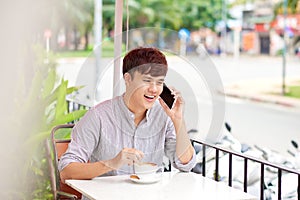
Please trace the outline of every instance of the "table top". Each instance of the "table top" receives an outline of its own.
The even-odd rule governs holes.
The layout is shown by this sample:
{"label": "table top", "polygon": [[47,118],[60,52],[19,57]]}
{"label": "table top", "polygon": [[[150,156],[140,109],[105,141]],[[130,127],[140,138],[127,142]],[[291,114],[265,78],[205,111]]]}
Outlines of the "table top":
{"label": "table top", "polygon": [[148,200],[167,200],[202,199],[227,200],[242,199],[253,200],[258,198],[239,190],[238,190],[228,186],[224,183],[212,180],[199,174],[179,172],[176,173],[172,172],[164,172],[161,180],[155,183],[148,184],[136,183],[129,179],[129,175],[98,177],[91,180],[66,180],[67,184],[80,192],[85,196],[93,200],[99,199],[103,200],[107,199],[112,200],[118,200],[122,199],[127,200],[141,200],[139,199]]}

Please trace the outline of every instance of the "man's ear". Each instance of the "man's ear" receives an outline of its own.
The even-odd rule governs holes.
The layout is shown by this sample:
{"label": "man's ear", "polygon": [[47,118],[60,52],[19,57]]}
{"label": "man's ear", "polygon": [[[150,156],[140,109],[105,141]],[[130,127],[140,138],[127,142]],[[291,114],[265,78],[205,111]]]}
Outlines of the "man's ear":
{"label": "man's ear", "polygon": [[123,75],[125,82],[126,86],[131,80],[131,75],[127,72]]}

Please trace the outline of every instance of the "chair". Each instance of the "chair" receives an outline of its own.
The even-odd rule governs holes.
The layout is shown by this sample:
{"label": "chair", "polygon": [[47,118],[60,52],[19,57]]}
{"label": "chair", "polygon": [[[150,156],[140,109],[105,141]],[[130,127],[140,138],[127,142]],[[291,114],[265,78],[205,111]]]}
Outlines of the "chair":
{"label": "chair", "polygon": [[58,162],[60,158],[67,149],[71,139],[57,139],[56,140],[55,135],[59,129],[70,129],[74,127],[74,124],[62,124],[64,125],[59,125],[54,127],[51,132],[51,141],[52,147],[50,147],[49,142],[50,141],[46,141],[46,147],[48,155],[48,162],[50,171],[51,181],[51,185],[55,200],[66,199],[73,199],[71,200],[81,199],[81,193],[80,193],[62,182],[60,179],[60,177],[58,169]]}

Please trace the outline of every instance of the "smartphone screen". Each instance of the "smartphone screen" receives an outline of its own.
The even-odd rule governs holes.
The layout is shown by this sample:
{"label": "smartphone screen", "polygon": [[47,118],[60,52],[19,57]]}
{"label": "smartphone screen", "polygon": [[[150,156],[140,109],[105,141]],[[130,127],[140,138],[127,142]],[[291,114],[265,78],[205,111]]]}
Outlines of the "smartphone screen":
{"label": "smartphone screen", "polygon": [[165,83],[163,86],[163,90],[161,94],[160,95],[160,96],[168,106],[171,109],[173,105],[174,101],[174,96],[171,92],[171,91],[166,85]]}

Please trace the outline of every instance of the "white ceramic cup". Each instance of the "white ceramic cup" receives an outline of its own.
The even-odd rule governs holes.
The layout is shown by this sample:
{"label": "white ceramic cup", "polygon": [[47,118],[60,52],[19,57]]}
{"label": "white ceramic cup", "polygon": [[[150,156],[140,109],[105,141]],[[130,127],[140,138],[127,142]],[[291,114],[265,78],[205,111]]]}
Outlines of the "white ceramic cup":
{"label": "white ceramic cup", "polygon": [[144,162],[140,163],[134,163],[135,173],[140,176],[143,175],[143,176],[146,175],[154,175],[159,172],[161,172],[161,166],[160,168],[157,164],[148,162]]}

